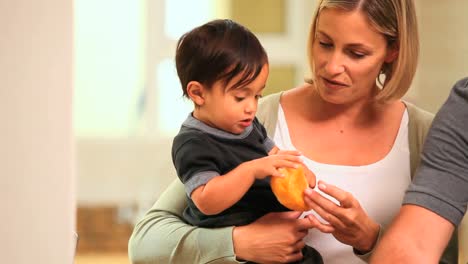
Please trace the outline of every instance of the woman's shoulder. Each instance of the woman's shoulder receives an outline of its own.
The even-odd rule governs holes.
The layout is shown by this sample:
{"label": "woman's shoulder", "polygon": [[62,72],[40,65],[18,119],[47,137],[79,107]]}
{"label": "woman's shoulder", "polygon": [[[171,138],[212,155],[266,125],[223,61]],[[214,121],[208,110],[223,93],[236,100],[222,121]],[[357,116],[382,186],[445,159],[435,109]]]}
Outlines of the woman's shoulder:
{"label": "woman's shoulder", "polygon": [[281,96],[282,96],[283,92],[277,92],[279,93],[274,93],[266,96],[260,99],[256,115],[258,119],[266,129],[269,135],[273,135],[276,124],[279,105]]}
{"label": "woman's shoulder", "polygon": [[279,92],[277,93],[273,93],[261,98],[258,105],[257,116],[261,121],[264,120],[265,116],[271,114],[271,112],[276,112],[279,106],[281,96],[282,96],[283,92]]}
{"label": "woman's shoulder", "polygon": [[419,107],[414,104],[407,101],[403,101],[404,105],[405,104],[407,109],[410,122],[411,122],[417,125],[422,125],[426,127],[430,126],[434,117],[434,114],[427,111]]}
{"label": "woman's shoulder", "polygon": [[279,103],[280,103],[280,99],[284,92],[285,91],[281,91],[275,93],[269,94],[261,98],[258,105],[259,106],[259,110],[260,112],[263,108],[267,108],[278,107]]}

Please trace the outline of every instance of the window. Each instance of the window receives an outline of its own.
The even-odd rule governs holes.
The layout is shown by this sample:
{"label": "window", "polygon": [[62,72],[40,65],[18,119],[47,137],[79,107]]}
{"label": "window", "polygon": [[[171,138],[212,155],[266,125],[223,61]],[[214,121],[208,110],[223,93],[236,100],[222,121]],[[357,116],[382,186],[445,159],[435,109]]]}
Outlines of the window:
{"label": "window", "polygon": [[138,99],[143,89],[145,81],[145,25],[146,17],[144,1],[120,1],[104,0],[98,1],[86,0],[74,1],[75,13],[75,83],[74,106],[75,134],[80,137],[124,137],[130,135],[135,128],[136,120],[138,119],[137,106]]}
{"label": "window", "polygon": [[[197,26],[216,17],[228,17],[241,15],[235,19],[242,19],[241,1],[256,13],[268,6],[271,7],[273,2],[268,1],[254,5],[249,1],[183,0],[150,1],[146,0],[124,1],[101,0],[97,2],[90,0],[75,1],[75,132],[78,137],[112,137],[117,138],[139,136],[150,137],[173,136],[177,131],[181,123],[192,109],[191,102],[183,98],[173,61],[177,39],[184,33]],[[255,32],[269,54],[272,72],[290,73],[295,83],[301,82],[306,70],[305,46],[310,9],[303,7],[311,4],[305,0],[277,2],[284,7],[284,32]],[[269,86],[275,89],[288,89],[289,84],[276,83]],[[245,21],[257,21],[254,15]],[[278,79],[285,80],[286,76],[282,74]],[[270,76],[269,82],[275,80],[275,76]]]}

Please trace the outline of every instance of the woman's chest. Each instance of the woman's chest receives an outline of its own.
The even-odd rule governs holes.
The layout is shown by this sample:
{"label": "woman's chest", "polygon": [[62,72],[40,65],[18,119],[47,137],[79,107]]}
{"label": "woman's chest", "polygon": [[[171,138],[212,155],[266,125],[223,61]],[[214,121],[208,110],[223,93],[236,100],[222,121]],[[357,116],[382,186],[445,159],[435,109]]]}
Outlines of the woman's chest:
{"label": "woman's chest", "polygon": [[[317,181],[321,180],[325,182],[333,185],[352,194],[359,202],[372,219],[385,226],[389,223],[392,218],[398,211],[401,205],[402,199],[407,188],[411,181],[409,156],[409,152],[405,151],[401,151],[376,163],[365,166],[345,166],[325,164],[318,163],[308,159],[304,159],[305,165],[316,175]],[[317,188],[316,191],[321,192]]]}
{"label": "woman's chest", "polygon": [[[382,162],[368,166],[357,167],[338,166],[319,164],[309,160],[305,160],[305,164],[316,174],[317,180],[321,180],[334,185],[352,194],[370,217],[382,226],[386,228],[394,217],[399,211],[404,193],[410,181],[409,161],[408,156],[403,156],[398,160]],[[305,240],[307,244],[312,246],[318,250],[323,256],[326,263],[363,263],[353,254],[352,247],[339,242],[332,235],[320,232],[316,229],[311,229]],[[313,214],[320,218],[314,211],[310,211],[303,214]],[[332,198],[323,193],[324,197]],[[317,188],[316,191],[321,192]]]}
{"label": "woman's chest", "polygon": [[367,130],[351,130],[339,131],[323,126],[315,128],[297,126],[289,129],[291,144],[305,156],[313,160],[321,163],[359,166],[371,164],[383,159],[390,153],[395,144],[398,131],[398,127],[390,129],[388,128],[374,128]]}

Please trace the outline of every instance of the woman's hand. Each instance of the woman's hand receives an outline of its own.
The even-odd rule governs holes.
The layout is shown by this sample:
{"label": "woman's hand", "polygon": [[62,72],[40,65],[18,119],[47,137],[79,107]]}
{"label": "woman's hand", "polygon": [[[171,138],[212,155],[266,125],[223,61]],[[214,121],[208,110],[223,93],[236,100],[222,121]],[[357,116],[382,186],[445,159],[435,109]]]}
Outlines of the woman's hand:
{"label": "woman's hand", "polygon": [[366,253],[372,250],[378,237],[380,226],[368,216],[357,200],[349,193],[334,186],[319,180],[318,187],[321,191],[334,198],[339,202],[339,205],[311,189],[306,189],[304,199],[306,204],[325,220],[329,224],[320,223],[318,219],[313,215],[309,215],[308,218],[315,223],[316,228],[325,233],[331,233],[338,241],[351,246],[358,251],[362,253]]}
{"label": "woman's hand", "polygon": [[270,213],[260,218],[251,224],[244,226],[235,227],[233,233],[234,251],[238,259],[246,260],[261,263],[288,263],[302,259],[301,249],[305,246],[303,239],[307,234],[309,228],[313,228],[314,224],[307,218],[298,219],[302,212],[292,212]]}

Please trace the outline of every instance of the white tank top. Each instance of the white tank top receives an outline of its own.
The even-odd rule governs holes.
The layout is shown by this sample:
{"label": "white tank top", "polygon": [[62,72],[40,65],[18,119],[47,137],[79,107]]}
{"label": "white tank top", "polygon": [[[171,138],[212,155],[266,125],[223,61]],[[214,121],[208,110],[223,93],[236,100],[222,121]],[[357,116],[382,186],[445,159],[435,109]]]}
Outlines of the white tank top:
{"label": "white tank top", "polygon": [[[371,218],[385,228],[399,211],[405,191],[411,181],[408,136],[408,114],[405,110],[395,142],[389,153],[381,160],[365,166],[350,166],[334,165],[319,163],[305,157],[303,159],[306,166],[315,173],[317,180],[321,180],[334,185],[352,194],[358,201]],[[330,234],[322,233],[315,229],[311,229],[305,239],[306,243],[319,251],[323,257],[325,263],[337,264],[342,263],[366,263],[354,255],[352,247],[339,242]],[[278,120],[274,137],[274,141],[279,148],[285,150],[292,150],[296,149],[292,144],[283,110],[280,104],[278,112]],[[312,210],[304,214],[316,214]]]}

